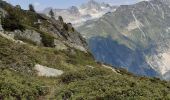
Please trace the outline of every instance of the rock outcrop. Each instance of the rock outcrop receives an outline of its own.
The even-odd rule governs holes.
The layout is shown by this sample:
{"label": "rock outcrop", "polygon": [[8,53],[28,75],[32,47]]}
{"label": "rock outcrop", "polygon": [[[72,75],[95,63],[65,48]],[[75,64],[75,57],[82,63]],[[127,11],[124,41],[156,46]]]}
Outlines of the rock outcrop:
{"label": "rock outcrop", "polygon": [[42,40],[40,33],[36,32],[38,31],[32,30],[27,29],[23,31],[17,30],[13,32],[8,33],[12,35],[13,35],[15,39],[20,39],[18,40],[22,39],[20,40],[24,39],[28,39],[34,42],[39,45],[43,42],[41,42]]}
{"label": "rock outcrop", "polygon": [[37,64],[36,64],[34,68],[35,70],[36,72],[37,70],[37,75],[39,76],[52,77],[56,77],[62,75],[64,72],[61,70],[56,69],[52,68],[51,68]]}

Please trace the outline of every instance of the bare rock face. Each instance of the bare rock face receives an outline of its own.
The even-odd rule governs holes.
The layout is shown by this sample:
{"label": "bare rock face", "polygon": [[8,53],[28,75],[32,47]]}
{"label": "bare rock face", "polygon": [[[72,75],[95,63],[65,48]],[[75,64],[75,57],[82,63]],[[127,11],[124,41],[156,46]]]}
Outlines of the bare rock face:
{"label": "bare rock face", "polygon": [[24,39],[28,39],[34,42],[39,45],[41,44],[41,39],[42,39],[40,35],[41,34],[33,30],[29,30],[27,29],[23,31],[23,32],[19,30],[15,30],[14,32],[10,32],[10,34],[13,34],[15,39],[22,39],[20,40]]}

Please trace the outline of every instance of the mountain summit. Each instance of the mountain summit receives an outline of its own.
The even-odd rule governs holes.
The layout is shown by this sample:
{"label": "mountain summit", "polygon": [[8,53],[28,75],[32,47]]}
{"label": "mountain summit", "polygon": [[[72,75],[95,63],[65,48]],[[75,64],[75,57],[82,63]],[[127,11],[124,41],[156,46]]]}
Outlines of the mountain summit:
{"label": "mountain summit", "polygon": [[82,4],[80,7],[80,8],[85,9],[91,10],[92,9],[101,10],[101,7],[102,5],[94,0],[89,0],[86,4]]}

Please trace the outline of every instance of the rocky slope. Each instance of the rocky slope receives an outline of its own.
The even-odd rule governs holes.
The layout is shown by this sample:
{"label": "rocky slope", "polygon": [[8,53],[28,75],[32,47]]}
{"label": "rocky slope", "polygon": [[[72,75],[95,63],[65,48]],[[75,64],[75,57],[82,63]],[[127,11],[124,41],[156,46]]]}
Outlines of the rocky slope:
{"label": "rocky slope", "polygon": [[[66,49],[68,44],[70,47],[74,47],[80,50],[87,52],[87,45],[84,39],[77,31],[73,28],[71,23],[65,23],[62,18],[56,20],[52,18],[50,18],[42,14],[38,14],[30,11],[22,11],[22,9],[17,7],[7,7],[11,5],[9,5],[7,6],[2,3],[1,2],[2,8],[4,8],[5,9],[7,13],[5,15],[3,19],[2,17],[2,25],[5,31],[4,33],[11,37],[12,38],[25,41],[28,42],[32,42],[33,44],[46,46],[47,47],[54,47],[60,49]],[[23,16],[27,16],[27,18],[20,20]],[[3,10],[2,13],[3,14],[4,14]],[[62,48],[61,46],[62,44]]]}
{"label": "rocky slope", "polygon": [[15,7],[5,2],[0,0],[0,7],[7,13],[2,13],[6,16],[2,16],[2,23],[3,31],[0,31],[0,100],[53,100],[86,99],[84,100],[95,99],[117,99],[121,100],[128,99],[170,99],[170,86],[169,82],[165,81],[155,78],[137,77],[123,69],[118,69],[95,61],[93,57],[86,49],[86,43],[79,33],[71,27],[71,24],[66,24],[60,17],[59,20],[52,19],[41,14],[37,14],[36,12],[22,10],[19,6]]}
{"label": "rocky slope", "polygon": [[[170,68],[169,61],[169,42],[170,33],[169,29],[170,25],[170,9],[168,0],[153,0],[149,1],[145,1],[132,5],[123,5],[117,8],[116,12],[106,14],[97,21],[90,21],[83,25],[77,29],[90,41],[89,44],[90,48],[97,59],[100,61],[106,62],[113,65],[117,65],[122,66],[126,68],[130,71],[137,74],[144,75],[156,75],[158,74],[164,78],[167,79]],[[100,46],[99,42],[105,41],[105,45]],[[108,39],[109,36],[114,43],[110,43],[110,38]],[[98,36],[102,37],[104,39],[97,39]],[[119,47],[126,48],[120,50]],[[139,69],[144,69],[141,73]],[[96,43],[94,42],[96,37]],[[116,46],[114,42],[118,44]],[[123,56],[125,55],[128,59]],[[128,52],[131,51],[131,53]]]}

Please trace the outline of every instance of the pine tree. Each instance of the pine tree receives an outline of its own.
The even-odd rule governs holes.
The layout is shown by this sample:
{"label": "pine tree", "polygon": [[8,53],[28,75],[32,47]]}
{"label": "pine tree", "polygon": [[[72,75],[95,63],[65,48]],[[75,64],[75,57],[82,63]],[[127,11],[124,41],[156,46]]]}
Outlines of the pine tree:
{"label": "pine tree", "polygon": [[29,4],[29,10],[33,12],[35,12],[34,6],[31,4]]}
{"label": "pine tree", "polygon": [[51,9],[49,13],[49,14],[51,18],[55,18],[55,16],[53,10]]}
{"label": "pine tree", "polygon": [[58,20],[63,23],[63,19],[61,15],[60,17],[59,15]]}
{"label": "pine tree", "polygon": [[63,27],[67,32],[69,29],[69,28],[67,24],[65,23],[64,22]]}

